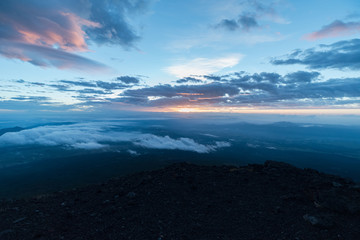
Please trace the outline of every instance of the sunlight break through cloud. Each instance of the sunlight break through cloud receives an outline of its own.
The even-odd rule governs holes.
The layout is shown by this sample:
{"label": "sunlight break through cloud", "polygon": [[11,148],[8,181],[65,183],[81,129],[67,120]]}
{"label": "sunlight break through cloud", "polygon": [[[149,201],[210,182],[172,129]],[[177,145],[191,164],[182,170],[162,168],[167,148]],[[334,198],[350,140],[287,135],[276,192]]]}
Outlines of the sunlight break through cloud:
{"label": "sunlight break through cloud", "polygon": [[211,145],[204,145],[196,142],[192,139],[188,138],[184,138],[174,139],[168,136],[160,136],[137,132],[127,132],[119,129],[119,125],[112,125],[108,123],[84,123],[80,124],[63,125],[51,126],[42,126],[17,132],[9,132],[0,136],[0,146],[17,145],[31,145],[56,146],[73,149],[83,149],[87,150],[105,148],[111,143],[126,142],[131,142],[135,145],[152,149],[165,149],[191,151],[199,153],[208,153],[217,150],[218,148],[229,147],[231,143],[218,141]]}

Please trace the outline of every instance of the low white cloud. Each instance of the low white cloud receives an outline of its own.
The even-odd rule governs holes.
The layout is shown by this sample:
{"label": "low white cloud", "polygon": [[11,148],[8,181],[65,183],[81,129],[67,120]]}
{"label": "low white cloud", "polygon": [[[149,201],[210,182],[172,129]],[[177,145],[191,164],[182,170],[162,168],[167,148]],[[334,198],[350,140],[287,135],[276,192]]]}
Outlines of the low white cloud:
{"label": "low white cloud", "polygon": [[129,149],[127,152],[131,155],[134,156],[138,156],[141,154],[137,152],[137,151]]}
{"label": "low white cloud", "polygon": [[215,146],[213,146],[214,149],[218,148],[229,147],[232,145],[228,142],[218,141],[217,141]]}
{"label": "low white cloud", "polygon": [[98,143],[96,142],[81,142],[83,143],[78,143],[72,144],[73,149],[74,148],[83,149],[88,149],[86,150],[93,149],[97,149],[106,147],[108,145]]}
{"label": "low white cloud", "polygon": [[165,70],[169,73],[179,78],[187,77],[193,75],[206,75],[218,72],[225,68],[233,67],[238,64],[244,55],[239,54],[218,58],[196,58],[185,62],[180,64],[176,64],[168,67]]}
{"label": "low white cloud", "polygon": [[173,139],[168,136],[162,137],[149,134],[150,135],[146,135],[139,139],[134,143],[136,144],[147,148],[162,149],[177,149],[189,151],[192,151],[200,153],[206,153],[212,151],[213,146],[209,146],[200,144],[195,142],[193,139],[185,138]]}
{"label": "low white cloud", "polygon": [[42,126],[17,132],[9,132],[0,136],[0,146],[17,145],[33,145],[54,146],[58,146],[66,148],[83,149],[98,149],[108,147],[110,143],[129,142],[141,147],[155,149],[163,149],[191,151],[202,153],[207,153],[223,147],[229,147],[231,143],[223,142],[217,142],[213,145],[206,145],[195,142],[193,139],[187,138],[183,138],[175,139],[168,136],[159,136],[145,133],[124,131],[121,125],[115,125],[111,123],[83,123],[79,124],[47,126]]}

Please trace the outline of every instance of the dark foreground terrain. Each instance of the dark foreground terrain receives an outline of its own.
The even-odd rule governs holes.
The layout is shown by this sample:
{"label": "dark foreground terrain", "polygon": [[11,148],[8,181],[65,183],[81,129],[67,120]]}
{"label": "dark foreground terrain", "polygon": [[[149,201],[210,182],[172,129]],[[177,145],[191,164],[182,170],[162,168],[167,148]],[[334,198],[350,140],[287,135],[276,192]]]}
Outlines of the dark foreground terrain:
{"label": "dark foreground terrain", "polygon": [[185,163],[175,164],[160,170],[139,173],[129,176],[110,180],[106,183],[54,194],[39,196],[29,199],[0,202],[0,239],[153,239],[157,240],[174,239],[315,239],[360,239],[360,187],[351,181],[339,177],[323,174],[311,169],[300,169],[284,163],[268,161],[263,165],[249,165],[245,167],[223,166],[199,166]]}

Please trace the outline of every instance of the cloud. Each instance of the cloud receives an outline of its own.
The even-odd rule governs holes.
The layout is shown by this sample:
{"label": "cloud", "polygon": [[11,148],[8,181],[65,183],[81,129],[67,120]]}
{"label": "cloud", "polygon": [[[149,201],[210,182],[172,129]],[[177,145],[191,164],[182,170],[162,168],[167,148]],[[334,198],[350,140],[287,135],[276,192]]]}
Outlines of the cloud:
{"label": "cloud", "polygon": [[[73,106],[62,104],[58,102],[57,103],[52,99],[47,98],[43,98],[36,96],[17,96],[19,97],[14,97],[14,99],[0,99],[0,104],[2,109],[12,109],[10,110],[25,112],[29,117],[34,115],[37,112],[45,112],[43,111],[50,112],[64,112],[69,111],[70,108],[73,108]],[[16,99],[19,98],[21,99]],[[52,100],[51,102],[49,101]]]}
{"label": "cloud", "polygon": [[0,39],[0,54],[7,58],[14,59],[19,59],[25,62],[28,62],[34,65],[42,67],[55,67],[61,69],[76,69],[84,71],[102,71],[107,70],[106,66],[100,63],[81,56],[70,53],[63,51],[57,49],[30,44],[17,42],[4,41]]}
{"label": "cloud", "polygon": [[225,68],[233,67],[238,64],[243,57],[243,55],[239,54],[225,57],[217,58],[196,58],[181,64],[178,64],[167,67],[165,70],[169,73],[177,77],[182,78],[188,77],[192,75],[205,75],[214,73],[219,71]]}
{"label": "cloud", "polygon": [[70,92],[75,90],[70,89],[70,86],[61,84],[49,84],[48,86],[56,89],[57,91],[62,92]]}
{"label": "cloud", "polygon": [[337,37],[349,35],[359,33],[360,31],[360,22],[344,22],[340,20],[335,20],[335,21],[329,24],[324,26],[318,31],[305,35],[304,38],[308,40],[317,40],[325,38]]}
{"label": "cloud", "polygon": [[219,28],[223,28],[230,31],[234,31],[239,30],[247,32],[254,28],[258,28],[260,26],[259,25],[255,17],[251,15],[240,15],[238,19],[237,20],[233,19],[224,19],[216,26]]}
{"label": "cloud", "polygon": [[130,149],[126,151],[128,152],[128,153],[133,156],[139,156],[140,154],[136,151]]}
{"label": "cloud", "polygon": [[62,83],[66,83],[65,84],[76,86],[87,87],[97,87],[96,83],[87,81],[79,81],[65,80],[61,80],[58,82]]}
{"label": "cloud", "polygon": [[84,149],[88,150],[93,149],[106,148],[112,143],[129,142],[141,147],[153,149],[163,149],[176,150],[191,151],[199,153],[208,153],[216,150],[220,148],[229,147],[231,143],[223,142],[216,142],[212,145],[206,145],[195,142],[193,139],[185,138],[174,139],[168,136],[159,136],[151,134],[136,132],[127,132],[122,129],[122,125],[118,125],[111,123],[102,122],[100,123],[83,123],[64,125],[42,126],[17,132],[9,132],[0,136],[0,146],[17,145],[33,145],[56,146],[67,148]]}
{"label": "cloud", "polygon": [[324,80],[319,72],[311,71],[298,71],[282,75],[277,73],[265,72],[251,74],[244,72],[237,72],[230,74],[209,78],[213,81],[209,83],[205,83],[189,85],[156,85],[158,86],[126,90],[115,99],[107,99],[113,103],[120,103],[150,107],[173,107],[190,106],[233,107],[305,107],[330,106],[335,105],[344,107],[348,104],[358,104],[360,97],[360,78],[330,79]]}
{"label": "cloud", "polygon": [[163,98],[167,98],[168,101],[169,98],[180,99],[185,99],[189,100],[196,99],[204,99],[219,98],[227,95],[229,96],[233,96],[239,93],[239,88],[230,84],[214,82],[214,83],[205,84],[199,85],[181,85],[173,86],[168,84],[164,85],[159,85],[152,87],[129,90],[124,91],[121,95],[127,98],[128,100],[137,99],[137,101],[145,102],[149,101],[149,97],[157,97],[157,99]]}
{"label": "cloud", "polygon": [[92,0],[73,1],[69,0],[47,0],[46,2],[39,0],[4,0],[0,2],[0,37],[1,45],[6,45],[0,53],[6,57],[10,58],[14,58],[26,61],[38,66],[49,66],[61,68],[69,68],[78,67],[73,63],[77,61],[81,65],[88,65],[89,68],[101,66],[95,62],[76,55],[70,54],[70,52],[81,52],[88,51],[88,42],[91,41],[101,45],[103,44],[118,45],[128,49],[134,47],[134,44],[139,38],[134,29],[129,23],[128,18],[135,13],[143,12],[147,7],[147,1],[139,0],[120,0],[116,1],[106,0],[102,1]]}
{"label": "cloud", "polygon": [[128,76],[119,76],[121,77],[117,77],[116,80],[123,82],[121,83],[130,84],[138,84],[140,82],[139,78]]}
{"label": "cloud", "polygon": [[332,44],[328,45],[320,44],[318,49],[314,48],[303,50],[296,50],[292,53],[285,56],[281,58],[276,58],[272,59],[271,63],[275,65],[286,65],[299,64],[304,65],[312,69],[330,69],[330,68],[346,70],[360,70],[360,39],[351,39],[353,40],[342,41],[336,42]]}
{"label": "cloud", "polygon": [[[69,86],[86,87],[91,88],[100,88],[104,90],[109,91],[118,89],[122,89],[131,87],[130,84],[125,84],[121,81],[122,82],[103,81],[99,80],[95,81],[85,81],[83,80],[79,81],[65,80],[61,80],[58,82],[67,84],[68,86],[58,85],[50,85],[58,88],[63,89],[66,91],[68,91]],[[80,90],[75,90],[78,91]]]}
{"label": "cloud", "polygon": [[129,13],[142,12],[146,10],[148,5],[150,1],[140,0],[121,0],[117,1],[107,0],[100,1],[96,0],[90,0],[90,20],[99,23],[101,27],[95,28],[88,28],[86,31],[87,35],[94,41],[100,44],[120,45],[126,48],[130,48],[134,47],[134,42],[138,40],[139,38],[134,29],[129,23],[127,19]]}
{"label": "cloud", "polygon": [[207,153],[213,151],[214,151],[218,148],[229,147],[230,145],[229,143],[225,142],[218,142],[217,141],[215,145],[204,145],[197,143],[192,139],[186,138],[173,139],[168,136],[162,137],[154,135],[147,135],[142,138],[138,140],[135,144],[143,147],[157,149],[169,149],[173,150],[178,149],[186,151],[191,151],[201,153]]}
{"label": "cloud", "polygon": [[259,27],[259,23],[258,25],[257,21],[254,16],[248,15],[241,15],[238,20],[238,23],[243,30],[245,31],[249,31],[250,29]]}
{"label": "cloud", "polygon": [[176,80],[176,83],[182,84],[183,83],[191,83],[189,82],[196,83],[202,83],[203,81],[199,79],[192,77],[187,77],[180,79]]}
{"label": "cloud", "polygon": [[122,83],[114,82],[99,81],[101,80],[97,81],[96,82],[97,87],[107,90],[109,90],[121,89],[127,88],[130,87]]}
{"label": "cloud", "polygon": [[24,101],[38,102],[42,102],[49,101],[51,98],[43,96],[18,96],[16,97],[12,97],[11,100]]}
{"label": "cloud", "polygon": [[318,79],[321,74],[318,72],[296,71],[298,72],[296,72],[290,73],[286,75],[285,75],[284,79],[285,78],[287,82],[301,82],[308,83],[313,82]]}
{"label": "cloud", "polygon": [[[95,142],[78,142],[80,143],[75,143],[70,146],[77,149],[83,149],[87,150],[98,149],[106,147],[106,145]],[[47,145],[46,143],[45,145]]]}
{"label": "cloud", "polygon": [[91,94],[102,95],[109,94],[112,92],[108,92],[100,90],[89,88],[84,88],[86,89],[77,90],[78,93],[83,94]]}
{"label": "cloud", "polygon": [[89,20],[87,20],[66,9],[67,6],[58,5],[59,1],[50,1],[46,4],[42,5],[39,1],[34,0],[22,1],[1,1],[0,15],[2,20],[1,30],[2,29],[0,37],[3,39],[46,47],[50,47],[57,45],[61,50],[74,51],[85,51],[88,49],[85,39],[85,33],[82,29],[85,27],[92,28],[100,27],[100,24]]}
{"label": "cloud", "polygon": [[[234,107],[253,108],[313,108],[324,106],[331,108],[360,108],[360,78],[335,78],[325,79],[318,71],[299,71],[282,74],[271,72],[248,73],[242,71],[219,75],[201,75],[180,79],[172,84],[161,84],[153,86],[136,86],[125,84],[114,79],[110,82],[92,80],[88,81],[83,79],[78,81],[62,80],[55,84],[46,84],[41,91],[47,91],[46,87],[53,91],[53,87],[60,91],[64,91],[64,95],[71,95],[66,99],[70,103],[62,105],[54,101],[60,101],[55,98],[46,98],[39,96],[37,84],[36,89],[32,95],[30,89],[28,95],[18,92],[12,97],[0,98],[2,109],[45,110],[69,111],[71,109],[88,109],[99,112],[109,109],[172,111],[176,108],[187,107],[197,109],[230,109]],[[29,82],[13,80],[12,84],[27,84]],[[293,56],[303,52],[299,49]],[[337,45],[342,46],[342,41]],[[204,79],[200,82],[195,80]]]}
{"label": "cloud", "polygon": [[241,2],[243,11],[235,18],[226,18],[222,19],[219,23],[215,25],[215,28],[222,28],[229,31],[236,31],[249,32],[254,29],[262,27],[259,23],[259,20],[263,20],[277,23],[281,24],[285,24],[290,23],[284,19],[276,12],[275,7],[278,4],[275,2],[267,2],[268,5],[264,4],[263,1],[251,0]]}

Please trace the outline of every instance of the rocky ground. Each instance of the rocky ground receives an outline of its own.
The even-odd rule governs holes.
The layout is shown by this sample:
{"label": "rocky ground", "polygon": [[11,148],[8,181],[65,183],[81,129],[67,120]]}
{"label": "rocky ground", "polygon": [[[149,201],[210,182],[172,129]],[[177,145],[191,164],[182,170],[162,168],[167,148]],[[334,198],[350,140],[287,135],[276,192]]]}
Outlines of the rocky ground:
{"label": "rocky ground", "polygon": [[0,202],[0,239],[127,239],[153,239],[157,240],[176,239],[267,239],[360,239],[360,187],[351,181],[339,177],[323,174],[311,169],[300,169],[284,163],[269,161],[262,165],[249,165],[244,167],[224,166],[201,166],[183,163],[171,165],[163,169],[149,172],[142,172],[128,176],[111,180],[102,184],[26,199]]}

